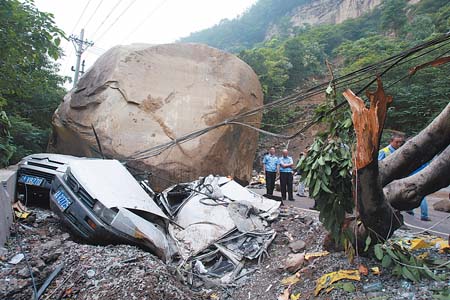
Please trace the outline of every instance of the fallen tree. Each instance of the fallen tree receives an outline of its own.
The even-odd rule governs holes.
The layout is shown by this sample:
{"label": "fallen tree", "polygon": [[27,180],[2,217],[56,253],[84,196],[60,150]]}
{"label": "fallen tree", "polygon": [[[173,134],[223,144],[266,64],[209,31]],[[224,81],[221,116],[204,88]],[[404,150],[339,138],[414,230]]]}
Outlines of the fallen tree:
{"label": "fallen tree", "polygon": [[[355,219],[348,226],[355,234],[357,246],[361,247],[368,236],[373,240],[386,241],[402,223],[402,217],[399,211],[410,210],[419,206],[424,197],[450,184],[450,104],[423,130],[417,135],[383,161],[378,162],[377,157],[382,132],[388,106],[392,101],[392,97],[385,94],[380,78],[378,80],[378,89],[374,92],[366,92],[367,96],[370,100],[370,105],[368,109],[363,100],[355,95],[351,90],[346,90],[343,94],[350,105],[356,137],[356,147],[353,152],[355,166],[355,194],[360,223]],[[414,175],[409,176],[412,172],[428,161],[431,161],[430,165]]]}

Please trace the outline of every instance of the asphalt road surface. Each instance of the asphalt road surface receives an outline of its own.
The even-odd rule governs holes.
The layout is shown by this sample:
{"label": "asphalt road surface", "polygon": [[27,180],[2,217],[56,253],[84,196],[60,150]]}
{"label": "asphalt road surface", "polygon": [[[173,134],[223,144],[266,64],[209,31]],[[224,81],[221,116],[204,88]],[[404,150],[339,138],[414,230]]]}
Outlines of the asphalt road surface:
{"label": "asphalt road surface", "polygon": [[[426,231],[431,234],[443,237],[444,238],[448,238],[450,234],[450,213],[441,212],[433,210],[433,204],[438,201],[443,199],[447,199],[450,191],[450,187],[449,187],[426,197],[428,205],[428,214],[431,221],[424,221],[420,220],[420,208],[414,209],[414,217],[403,211],[404,220],[406,227],[413,233]],[[315,201],[307,197],[300,197],[294,194],[295,201],[284,201],[284,205],[297,207],[310,210]],[[251,190],[259,194],[265,194],[266,190],[265,188],[251,188]],[[280,196],[282,195],[280,193],[275,191],[273,195]]]}

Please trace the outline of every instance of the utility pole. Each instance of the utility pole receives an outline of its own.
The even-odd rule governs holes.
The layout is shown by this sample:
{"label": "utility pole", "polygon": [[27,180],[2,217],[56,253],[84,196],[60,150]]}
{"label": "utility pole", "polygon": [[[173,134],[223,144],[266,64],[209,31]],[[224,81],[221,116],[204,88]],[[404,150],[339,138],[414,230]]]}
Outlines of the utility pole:
{"label": "utility pole", "polygon": [[[69,38],[72,42],[75,48],[76,52],[76,57],[77,57],[76,61],[75,70],[74,69],[75,75],[74,73],[73,87],[75,87],[78,81],[80,70],[81,55],[88,47],[93,46],[94,43],[90,41],[86,40],[84,40],[84,29],[82,29],[79,37],[72,35]],[[83,68],[84,70],[84,66],[83,64]]]}

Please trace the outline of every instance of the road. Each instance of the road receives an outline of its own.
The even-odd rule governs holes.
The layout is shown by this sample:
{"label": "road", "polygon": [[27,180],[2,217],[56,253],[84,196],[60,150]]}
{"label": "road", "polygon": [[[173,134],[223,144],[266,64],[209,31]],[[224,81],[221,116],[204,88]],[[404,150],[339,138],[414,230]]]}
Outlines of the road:
{"label": "road", "polygon": [[[412,216],[406,213],[403,213],[405,225],[413,233],[426,231],[433,235],[440,236],[444,238],[448,238],[450,234],[450,213],[441,212],[433,210],[433,204],[438,201],[443,199],[447,199],[450,191],[450,187],[448,187],[427,197],[428,206],[430,221],[420,221],[420,208],[414,209],[415,216]],[[307,197],[300,197],[294,194],[295,201],[286,201],[283,203],[287,206],[292,206],[304,209],[310,210],[314,203],[314,201]],[[263,194],[267,191],[264,189],[250,189],[259,194]],[[274,192],[274,195],[280,196],[280,192]],[[317,213],[316,211],[312,211]]]}

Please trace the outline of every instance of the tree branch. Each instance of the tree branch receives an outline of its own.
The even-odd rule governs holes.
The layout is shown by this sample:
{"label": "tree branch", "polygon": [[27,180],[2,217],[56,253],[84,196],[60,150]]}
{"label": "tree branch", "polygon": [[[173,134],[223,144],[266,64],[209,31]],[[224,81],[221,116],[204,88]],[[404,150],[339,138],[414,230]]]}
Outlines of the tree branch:
{"label": "tree branch", "polygon": [[381,185],[385,186],[394,180],[406,177],[425,163],[429,161],[450,144],[450,102],[445,109],[423,130],[417,135],[406,143],[396,151],[383,160],[379,162],[379,170]]}
{"label": "tree branch", "polygon": [[419,172],[411,176],[402,179],[396,180],[385,186],[383,190],[386,200],[395,208],[401,210],[409,210],[418,207],[424,197],[446,186],[450,185],[450,146],[447,146],[447,148],[433,160],[429,165]]}

